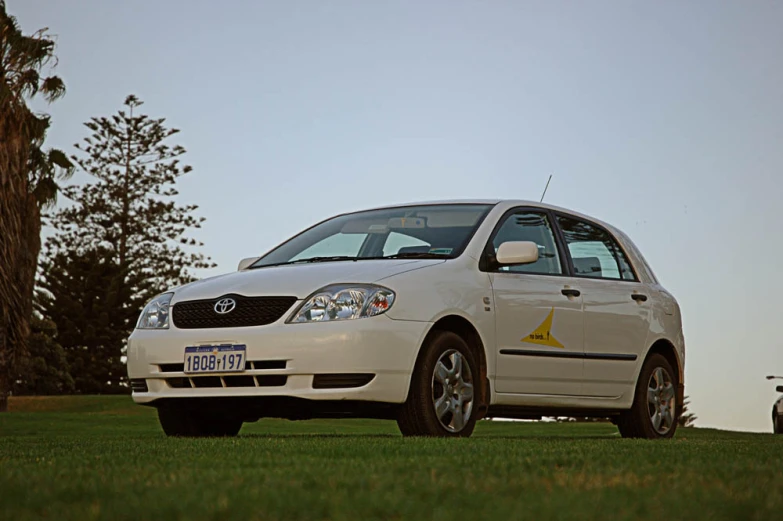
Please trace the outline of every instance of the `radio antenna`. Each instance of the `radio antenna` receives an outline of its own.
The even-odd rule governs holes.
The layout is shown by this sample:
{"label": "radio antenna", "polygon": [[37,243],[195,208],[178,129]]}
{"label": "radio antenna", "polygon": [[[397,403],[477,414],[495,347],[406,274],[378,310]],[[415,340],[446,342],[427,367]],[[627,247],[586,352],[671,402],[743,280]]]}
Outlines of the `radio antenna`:
{"label": "radio antenna", "polygon": [[552,177],[551,173],[546,184],[545,188],[541,197],[540,202],[543,202],[543,200],[547,191],[549,185],[552,178]]}

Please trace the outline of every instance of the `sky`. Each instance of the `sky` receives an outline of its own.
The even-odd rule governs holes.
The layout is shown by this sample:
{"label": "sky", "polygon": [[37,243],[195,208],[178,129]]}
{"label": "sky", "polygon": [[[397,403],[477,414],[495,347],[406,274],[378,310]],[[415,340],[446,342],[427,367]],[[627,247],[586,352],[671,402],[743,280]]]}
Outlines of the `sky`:
{"label": "sky", "polygon": [[337,213],[393,203],[452,198],[539,198],[549,175],[553,176],[545,201],[603,219],[625,231],[637,244],[666,288],[677,297],[683,312],[686,343],[686,391],[699,426],[771,432],[771,409],[777,394],[765,374],[783,374],[783,289],[780,203],[783,199],[783,3],[768,1],[619,2],[434,0],[369,2],[360,0],[220,1],[6,0],[26,32],[47,26],[57,37],[58,73],[67,84],[67,96],[44,109],[54,118],[47,143],[71,151],[87,134],[83,121],[117,112],[128,93],[141,97],[147,115],[167,118],[194,169],[179,182],[180,202],[199,204],[199,214],[207,219],[196,235],[219,267],[200,273],[205,276],[234,270],[240,258],[260,254],[301,229]]}

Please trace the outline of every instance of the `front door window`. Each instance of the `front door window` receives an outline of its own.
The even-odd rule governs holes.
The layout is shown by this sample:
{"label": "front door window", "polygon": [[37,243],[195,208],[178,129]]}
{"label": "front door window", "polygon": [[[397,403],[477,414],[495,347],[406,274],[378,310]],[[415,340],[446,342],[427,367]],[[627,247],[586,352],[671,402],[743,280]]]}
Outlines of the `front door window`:
{"label": "front door window", "polygon": [[499,229],[493,240],[495,254],[502,243],[512,241],[528,241],[533,242],[538,246],[539,258],[537,262],[523,265],[502,267],[500,271],[507,271],[517,273],[562,274],[562,267],[556,244],[554,234],[547,215],[539,212],[521,211],[507,217]]}

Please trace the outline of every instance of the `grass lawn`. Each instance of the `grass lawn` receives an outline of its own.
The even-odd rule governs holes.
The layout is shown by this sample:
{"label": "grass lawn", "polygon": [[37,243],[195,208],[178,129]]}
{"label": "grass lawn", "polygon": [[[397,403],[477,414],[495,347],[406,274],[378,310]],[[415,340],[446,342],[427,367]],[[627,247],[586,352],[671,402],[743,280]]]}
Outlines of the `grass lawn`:
{"label": "grass lawn", "polygon": [[392,422],[347,420],[294,422],[267,420],[245,425],[238,439],[167,439],[159,429],[154,410],[133,405],[129,397],[13,398],[10,413],[0,415],[0,520],[175,520],[381,519],[476,520],[482,519],[721,520],[783,520],[783,436],[694,429],[681,430],[676,440],[661,442],[621,440],[612,424],[576,424],[481,422],[471,440],[403,439]]}

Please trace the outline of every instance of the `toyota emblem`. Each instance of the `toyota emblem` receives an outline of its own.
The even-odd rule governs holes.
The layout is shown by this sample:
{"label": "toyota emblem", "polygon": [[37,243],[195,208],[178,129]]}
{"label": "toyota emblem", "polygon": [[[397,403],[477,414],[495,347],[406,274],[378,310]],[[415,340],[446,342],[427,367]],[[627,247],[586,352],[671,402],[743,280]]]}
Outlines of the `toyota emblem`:
{"label": "toyota emblem", "polygon": [[236,301],[231,298],[223,298],[216,303],[214,307],[214,311],[219,314],[225,314],[229,313],[235,309],[236,305]]}

